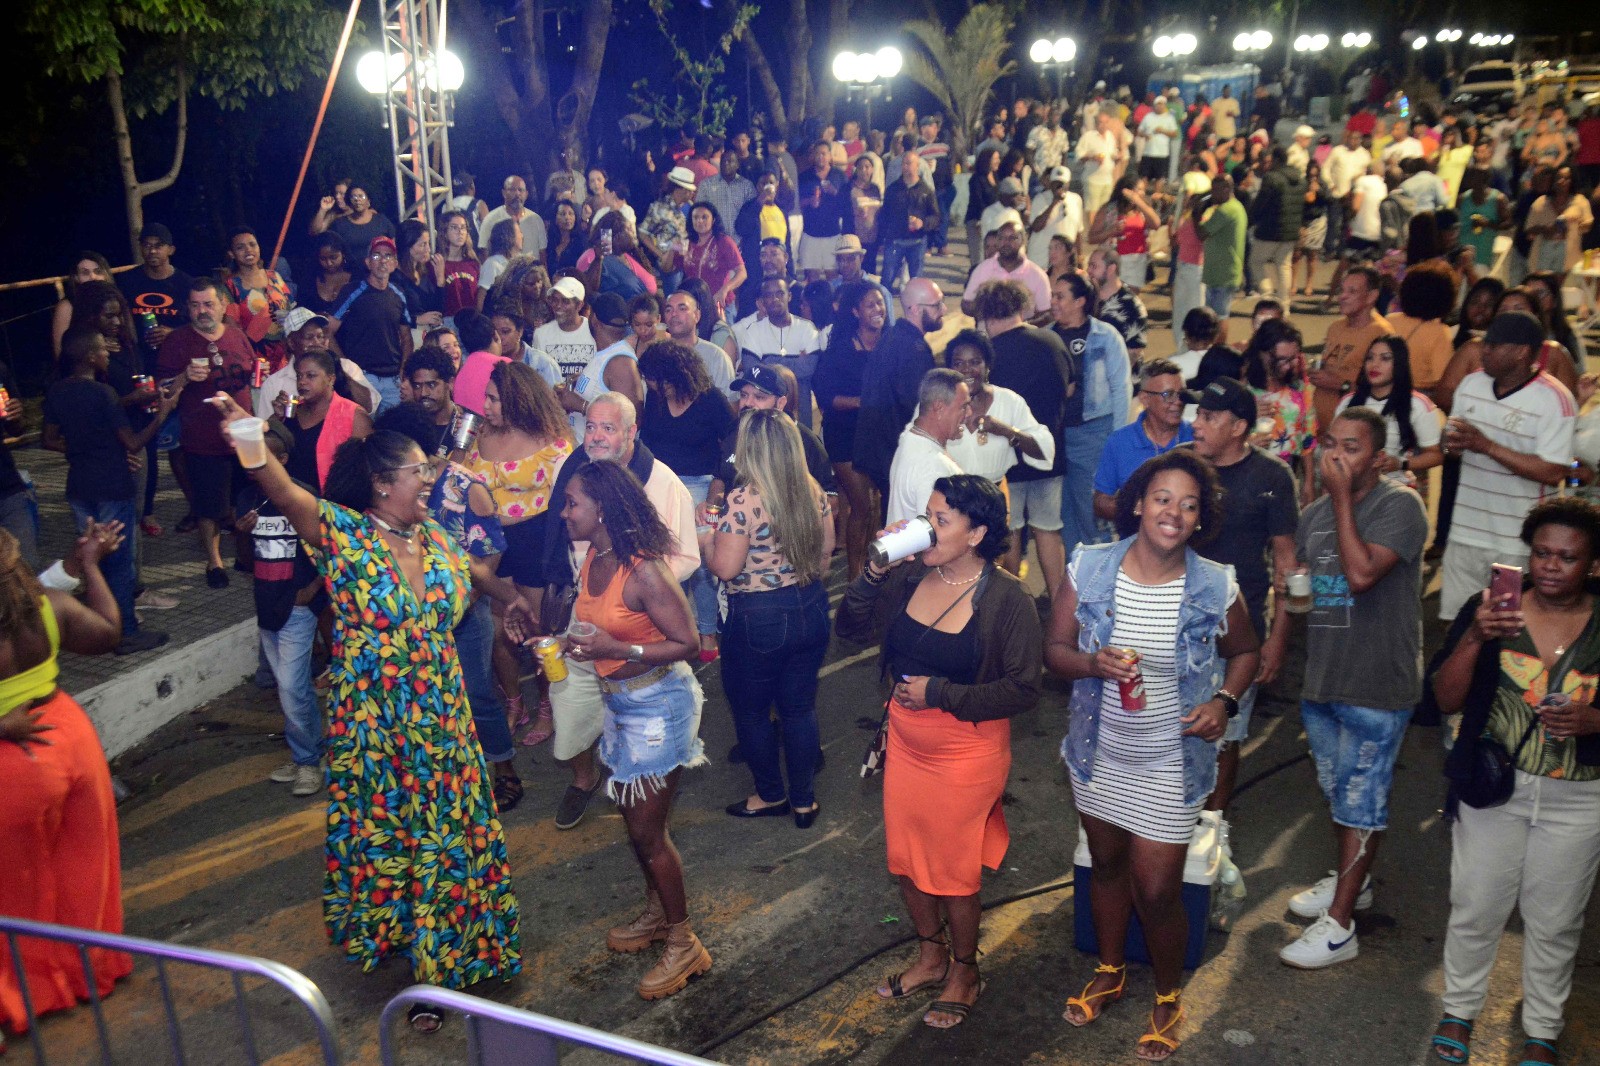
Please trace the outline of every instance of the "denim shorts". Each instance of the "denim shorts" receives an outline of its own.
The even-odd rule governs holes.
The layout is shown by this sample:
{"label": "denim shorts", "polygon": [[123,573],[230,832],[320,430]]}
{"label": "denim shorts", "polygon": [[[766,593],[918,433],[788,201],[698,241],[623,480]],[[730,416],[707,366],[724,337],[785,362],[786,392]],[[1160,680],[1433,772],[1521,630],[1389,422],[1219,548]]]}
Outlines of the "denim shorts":
{"label": "denim shorts", "polygon": [[1247,739],[1250,722],[1259,692],[1259,685],[1252,683],[1238,699],[1238,714],[1229,720],[1223,738],[1223,743],[1241,743]]}
{"label": "denim shorts", "polygon": [[702,688],[685,662],[673,663],[665,677],[641,689],[604,693],[605,716],[598,757],[611,772],[606,794],[623,806],[644,800],[646,787],[660,787],[674,769],[707,764],[704,747],[698,735],[703,699]]}
{"label": "denim shorts", "polygon": [[1412,713],[1410,709],[1397,711],[1344,704],[1301,701],[1301,712],[1320,786],[1329,802],[1334,823],[1359,830],[1378,831],[1386,829],[1394,766]]}

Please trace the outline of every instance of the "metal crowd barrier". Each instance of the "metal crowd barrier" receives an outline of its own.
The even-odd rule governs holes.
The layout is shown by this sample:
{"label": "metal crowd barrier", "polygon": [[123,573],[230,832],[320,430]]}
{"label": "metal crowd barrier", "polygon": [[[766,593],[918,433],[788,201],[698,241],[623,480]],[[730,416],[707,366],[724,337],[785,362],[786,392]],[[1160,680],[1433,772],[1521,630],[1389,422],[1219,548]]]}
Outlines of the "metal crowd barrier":
{"label": "metal crowd barrier", "polygon": [[323,994],[311,980],[286,965],[256,957],[0,916],[0,932],[5,936],[19,981],[36,1063],[46,1066],[46,1054],[18,946],[19,937],[46,939],[75,946],[83,968],[95,1023],[102,1064],[114,1063],[110,1030],[98,991],[89,948],[107,949],[153,960],[161,991],[168,1040],[174,1062],[181,1066],[187,1062],[180,1021],[167,970],[169,962],[228,972],[231,976],[241,1038],[249,1064],[261,1063],[244,987],[245,975],[263,978],[285,990],[305,1009],[316,1031],[325,1066],[337,1066],[340,1062],[333,1015]]}
{"label": "metal crowd barrier", "polygon": [[416,985],[401,992],[386,1004],[379,1024],[382,1066],[397,1066],[394,1032],[397,1020],[416,1004],[442,1008],[463,1019],[471,1066],[516,1062],[521,1066],[557,1066],[562,1042],[600,1050],[634,1061],[665,1066],[716,1066],[708,1060],[462,993],[427,985]]}

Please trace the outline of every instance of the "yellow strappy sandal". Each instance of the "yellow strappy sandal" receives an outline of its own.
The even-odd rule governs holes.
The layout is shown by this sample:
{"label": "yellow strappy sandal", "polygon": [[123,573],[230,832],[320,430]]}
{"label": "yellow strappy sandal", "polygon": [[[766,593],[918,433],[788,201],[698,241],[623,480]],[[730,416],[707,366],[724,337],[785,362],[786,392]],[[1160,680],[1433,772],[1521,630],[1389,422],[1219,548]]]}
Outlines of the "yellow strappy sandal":
{"label": "yellow strappy sandal", "polygon": [[[1082,1027],[1094,1022],[1106,1006],[1121,999],[1124,993],[1126,982],[1126,963],[1120,966],[1096,965],[1095,974],[1121,974],[1121,979],[1115,987],[1091,994],[1089,990],[1094,984],[1093,978],[1079,996],[1068,998],[1066,1006],[1070,1008],[1076,1006],[1084,1013],[1083,1021],[1075,1021],[1068,1012],[1063,1012],[1063,1018],[1076,1027]],[[1106,1001],[1096,1006],[1095,1001],[1102,999]]]}
{"label": "yellow strappy sandal", "polygon": [[1150,1017],[1151,1031],[1140,1037],[1136,1047],[1141,1053],[1147,1044],[1161,1044],[1166,1050],[1166,1054],[1158,1056],[1148,1056],[1140,1053],[1139,1058],[1149,1061],[1162,1061],[1171,1056],[1180,1047],[1180,1042],[1168,1035],[1176,1030],[1184,1015],[1184,1009],[1179,1002],[1183,990],[1179,989],[1166,994],[1157,994],[1155,1001],[1156,1005],[1179,1004],[1178,1009],[1164,1026],[1157,1026],[1153,1010]]}

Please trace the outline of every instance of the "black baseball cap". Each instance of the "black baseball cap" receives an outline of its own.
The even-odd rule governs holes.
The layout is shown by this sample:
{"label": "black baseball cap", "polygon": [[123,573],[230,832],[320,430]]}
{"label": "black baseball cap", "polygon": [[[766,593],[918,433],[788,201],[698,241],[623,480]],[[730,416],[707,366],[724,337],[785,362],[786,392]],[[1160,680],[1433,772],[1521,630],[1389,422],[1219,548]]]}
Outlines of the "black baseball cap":
{"label": "black baseball cap", "polygon": [[140,232],[139,239],[143,241],[149,239],[157,239],[168,245],[174,244],[172,233],[166,225],[156,222],[144,224]]}
{"label": "black baseball cap", "polygon": [[787,391],[775,369],[763,364],[754,364],[729,385],[731,390],[737,391],[746,385],[751,385],[772,396],[786,396]]}
{"label": "black baseball cap", "polygon": [[602,292],[593,298],[590,304],[595,320],[612,328],[627,328],[629,319],[627,303],[622,296],[614,292]]}
{"label": "black baseball cap", "polygon": [[1247,387],[1233,378],[1219,376],[1201,390],[1185,392],[1184,396],[1185,402],[1197,404],[1200,410],[1204,410],[1230,413],[1248,423],[1255,421],[1257,411],[1255,397]]}

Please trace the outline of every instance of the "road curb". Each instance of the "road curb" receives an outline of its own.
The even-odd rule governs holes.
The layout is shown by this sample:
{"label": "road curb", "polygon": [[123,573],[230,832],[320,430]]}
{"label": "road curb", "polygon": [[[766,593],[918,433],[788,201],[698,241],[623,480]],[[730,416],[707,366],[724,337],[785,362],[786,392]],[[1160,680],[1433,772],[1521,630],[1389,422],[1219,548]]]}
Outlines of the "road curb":
{"label": "road curb", "polygon": [[77,695],[78,703],[85,709],[98,732],[107,757],[114,758],[138,744],[168,722],[220,696],[240,683],[241,675],[254,674],[258,661],[257,621],[252,617],[197,641],[174,648],[114,678]]}

